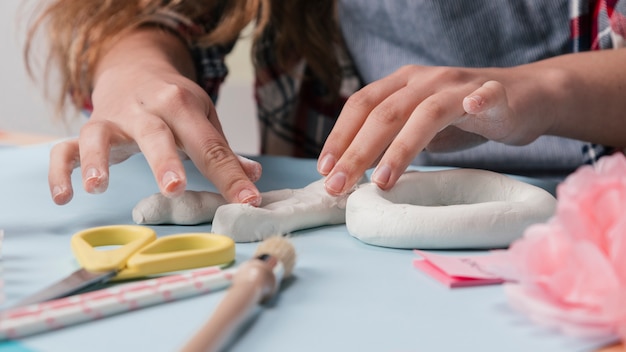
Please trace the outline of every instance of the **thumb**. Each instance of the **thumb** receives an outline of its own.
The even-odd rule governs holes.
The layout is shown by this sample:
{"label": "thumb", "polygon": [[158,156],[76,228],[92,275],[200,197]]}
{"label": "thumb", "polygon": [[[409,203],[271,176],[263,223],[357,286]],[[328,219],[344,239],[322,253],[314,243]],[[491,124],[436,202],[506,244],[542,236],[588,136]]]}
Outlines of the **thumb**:
{"label": "thumb", "polygon": [[463,108],[466,113],[464,117],[458,120],[454,125],[466,131],[478,134],[492,140],[503,141],[513,132],[514,122],[512,119],[513,114],[509,106],[506,91],[503,85],[496,81],[488,81],[463,99]]}

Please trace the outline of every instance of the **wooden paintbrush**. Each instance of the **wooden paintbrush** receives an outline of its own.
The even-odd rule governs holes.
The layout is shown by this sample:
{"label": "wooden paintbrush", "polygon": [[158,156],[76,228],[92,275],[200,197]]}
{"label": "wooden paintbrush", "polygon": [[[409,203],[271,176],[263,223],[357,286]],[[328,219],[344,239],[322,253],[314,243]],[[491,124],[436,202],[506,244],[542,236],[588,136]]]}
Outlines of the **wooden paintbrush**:
{"label": "wooden paintbrush", "polygon": [[258,246],[253,259],[246,262],[237,269],[231,286],[211,317],[181,350],[184,351],[219,351],[229,344],[236,333],[249,319],[256,309],[257,305],[268,300],[277,292],[280,282],[291,275],[296,259],[295,249],[287,238],[279,236],[274,236],[265,240]]}

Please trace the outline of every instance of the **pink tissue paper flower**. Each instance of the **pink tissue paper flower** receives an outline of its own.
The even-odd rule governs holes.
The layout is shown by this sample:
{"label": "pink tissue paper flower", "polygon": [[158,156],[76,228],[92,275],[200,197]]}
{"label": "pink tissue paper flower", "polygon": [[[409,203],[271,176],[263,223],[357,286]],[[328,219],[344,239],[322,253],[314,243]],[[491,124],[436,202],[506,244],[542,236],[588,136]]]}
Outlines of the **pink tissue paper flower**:
{"label": "pink tissue paper flower", "polygon": [[505,276],[515,282],[505,284],[504,289],[512,305],[526,314],[535,322],[555,328],[572,335],[593,338],[619,337],[622,341],[626,341],[626,158],[621,152],[601,158],[595,166],[583,166],[566,178],[557,188],[557,204],[554,216],[545,223],[530,226],[525,232],[523,237],[512,244],[507,251],[501,252],[512,265]]}

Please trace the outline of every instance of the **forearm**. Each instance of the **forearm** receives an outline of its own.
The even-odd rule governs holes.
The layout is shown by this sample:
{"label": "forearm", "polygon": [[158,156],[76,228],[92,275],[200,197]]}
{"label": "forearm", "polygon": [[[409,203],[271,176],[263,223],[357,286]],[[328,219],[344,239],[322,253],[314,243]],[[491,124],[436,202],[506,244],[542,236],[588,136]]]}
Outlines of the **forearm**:
{"label": "forearm", "polygon": [[[512,106],[520,111],[522,116],[545,120],[532,125],[540,126],[548,121],[542,134],[554,135],[582,140],[617,147],[626,147],[626,64],[626,49],[620,49],[565,55],[518,67],[515,79],[532,83],[520,90],[528,89],[511,102]],[[514,83],[518,86],[526,86],[522,83]],[[531,88],[536,83],[537,89]]]}
{"label": "forearm", "polygon": [[176,35],[168,31],[155,27],[141,27],[127,34],[104,50],[104,55],[99,59],[95,68],[93,81],[95,86],[102,74],[118,67],[126,67],[130,66],[148,69],[163,70],[163,72],[176,72],[195,81],[196,71],[190,52],[184,42]]}

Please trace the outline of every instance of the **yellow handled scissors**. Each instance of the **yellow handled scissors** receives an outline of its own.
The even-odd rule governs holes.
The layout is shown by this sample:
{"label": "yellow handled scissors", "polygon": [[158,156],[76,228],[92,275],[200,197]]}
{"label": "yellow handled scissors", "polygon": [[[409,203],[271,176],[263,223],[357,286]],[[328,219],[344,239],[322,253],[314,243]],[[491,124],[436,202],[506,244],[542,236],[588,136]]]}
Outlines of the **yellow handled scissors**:
{"label": "yellow handled scissors", "polygon": [[[210,233],[184,233],[157,238],[156,233],[148,227],[133,225],[115,225],[87,229],[74,234],[71,240],[72,251],[81,268],[62,280],[19,302],[16,306],[31,304],[72,295],[94,285],[114,280],[122,280],[196,268],[228,264],[235,260],[235,245],[233,240],[226,236]],[[110,249],[97,249],[106,246],[116,246]]]}

